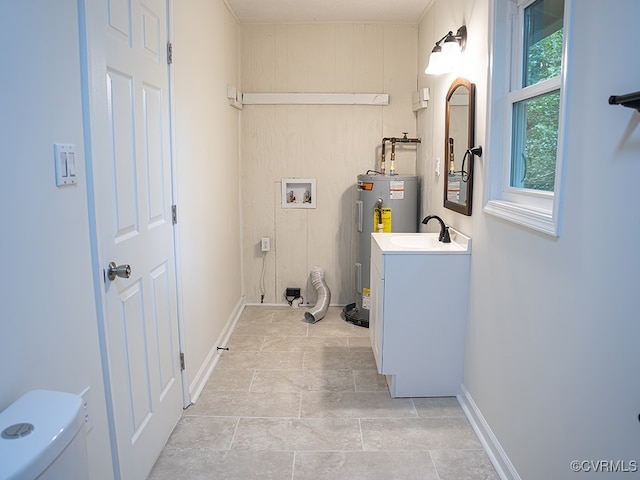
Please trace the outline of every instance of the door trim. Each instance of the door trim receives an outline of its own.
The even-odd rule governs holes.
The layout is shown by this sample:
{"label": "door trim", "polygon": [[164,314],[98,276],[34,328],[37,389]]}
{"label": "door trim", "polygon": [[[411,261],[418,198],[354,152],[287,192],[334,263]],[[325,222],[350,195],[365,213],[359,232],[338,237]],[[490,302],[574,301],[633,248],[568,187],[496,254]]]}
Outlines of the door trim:
{"label": "door trim", "polygon": [[[180,240],[179,217],[178,218],[178,223],[173,225],[174,237],[174,250],[177,316],[178,322],[179,348],[182,353],[187,356],[186,348],[184,323],[182,277],[182,268],[180,252],[181,241]],[[178,186],[176,168],[176,154],[175,101],[174,84],[175,86],[174,69],[174,62],[167,65],[168,70],[169,116],[170,153],[171,161],[172,205],[178,205]],[[189,389],[187,372],[189,367],[188,360],[185,358],[185,369],[181,371],[181,376],[183,400],[183,408],[185,409],[192,404]],[[166,0],[167,4],[167,41],[173,44],[173,0]]]}
{"label": "door trim", "polygon": [[90,59],[91,53],[88,49],[90,35],[86,9],[86,2],[91,0],[78,0],[78,14],[80,53],[81,87],[82,114],[84,150],[87,188],[87,202],[88,206],[90,246],[94,296],[96,307],[96,316],[99,340],[102,376],[105,394],[105,400],[114,480],[121,480],[118,452],[115,431],[114,410],[112,400],[112,392],[107,355],[105,326],[106,310],[104,298],[104,279],[102,269],[101,246],[98,233],[95,198],[91,126],[91,110],[90,106],[91,94],[90,80],[91,76],[90,68],[93,63]]}

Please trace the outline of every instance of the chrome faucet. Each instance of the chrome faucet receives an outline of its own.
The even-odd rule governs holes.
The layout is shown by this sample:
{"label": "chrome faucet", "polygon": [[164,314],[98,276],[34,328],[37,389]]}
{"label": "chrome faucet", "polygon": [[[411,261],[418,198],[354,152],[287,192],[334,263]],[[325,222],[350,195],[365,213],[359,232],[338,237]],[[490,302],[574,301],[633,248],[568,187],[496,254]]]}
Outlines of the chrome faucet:
{"label": "chrome faucet", "polygon": [[429,215],[423,219],[422,223],[426,225],[431,219],[437,219],[440,224],[441,229],[439,236],[439,241],[446,243],[451,243],[449,231],[449,227],[445,225],[444,221],[440,217],[436,215]]}

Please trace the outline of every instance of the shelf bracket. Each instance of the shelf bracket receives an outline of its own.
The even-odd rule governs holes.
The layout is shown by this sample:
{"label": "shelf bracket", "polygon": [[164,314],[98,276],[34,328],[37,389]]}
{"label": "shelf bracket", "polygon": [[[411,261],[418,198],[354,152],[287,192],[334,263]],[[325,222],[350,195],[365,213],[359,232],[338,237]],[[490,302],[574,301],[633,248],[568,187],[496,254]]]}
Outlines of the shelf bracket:
{"label": "shelf bracket", "polygon": [[389,94],[326,93],[244,93],[242,100],[243,105],[365,105],[384,106],[389,104]]}

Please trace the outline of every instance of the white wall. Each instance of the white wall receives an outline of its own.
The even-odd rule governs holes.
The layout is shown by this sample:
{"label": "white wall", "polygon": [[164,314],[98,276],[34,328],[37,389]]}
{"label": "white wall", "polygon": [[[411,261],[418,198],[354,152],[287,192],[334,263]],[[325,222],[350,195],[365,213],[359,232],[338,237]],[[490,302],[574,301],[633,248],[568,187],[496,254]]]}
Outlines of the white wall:
{"label": "white wall", "polygon": [[[0,43],[4,45],[0,81],[0,156],[5,180],[0,191],[0,217],[2,221],[0,240],[0,261],[3,271],[0,281],[0,411],[23,394],[32,389],[47,389],[78,393],[89,386],[93,429],[87,437],[91,479],[113,479],[101,366],[91,264],[80,89],[80,64],[77,1],[73,0],[47,1],[30,0],[25,2],[5,2],[0,20]],[[57,142],[75,144],[79,183],[76,187],[56,188],[52,145]]]}
{"label": "white wall", "polygon": [[[427,198],[423,208],[438,213],[473,237],[472,271],[464,383],[521,479],[572,479],[577,475],[570,470],[571,460],[637,460],[640,449],[640,388],[635,367],[640,364],[640,326],[636,298],[640,254],[636,246],[640,227],[634,183],[640,174],[640,113],[606,103],[609,95],[640,91],[640,71],[633,31],[640,7],[635,0],[575,0],[569,73],[566,178],[561,236],[555,239],[486,215],[481,210],[483,167],[492,158],[484,157],[475,173],[473,216],[468,219],[440,207],[442,182],[431,175],[431,161],[443,153],[443,107],[435,107],[433,119],[427,114],[419,120],[419,132],[432,131],[437,152],[427,152],[418,167],[438,195]],[[485,141],[486,122],[487,2],[479,0],[449,1],[437,0],[420,24],[421,70],[426,62],[428,47],[444,32],[466,22],[472,37],[467,48],[478,48],[463,74],[478,85],[477,144]],[[450,77],[429,78],[422,75],[418,82],[432,86],[432,96],[442,99]],[[614,49],[600,39],[617,35],[627,40]],[[619,477],[600,473],[599,478]]]}
{"label": "white wall", "polygon": [[[447,224],[466,233],[472,234],[474,217],[468,217],[443,208],[444,176],[446,172],[445,141],[444,136],[445,108],[445,97],[452,82],[459,77],[466,78],[476,85],[476,127],[475,132],[476,144],[484,144],[485,130],[487,78],[487,32],[488,12],[486,0],[461,0],[450,2],[435,0],[424,15],[419,26],[419,42],[418,83],[420,87],[429,87],[431,98],[428,109],[420,111],[418,115],[418,132],[424,139],[417,165],[417,171],[424,180],[422,183],[423,197],[421,216],[436,214],[442,217]],[[436,41],[450,30],[454,32],[462,25],[466,25],[468,38],[462,61],[457,69],[449,74],[438,76],[425,75],[424,71],[428,63],[430,53]],[[483,162],[476,159],[474,166],[474,174],[472,215],[481,210]],[[440,159],[440,177],[435,174],[436,162]],[[428,229],[435,232],[438,225],[430,224]]]}
{"label": "white wall", "polygon": [[[89,385],[93,428],[88,437],[91,479],[113,479],[93,285],[85,172],[77,1],[69,0],[54,2],[32,0],[5,5],[0,20],[0,39],[7,47],[3,54],[3,73],[0,77],[0,123],[1,155],[6,181],[0,193],[0,209],[3,226],[0,241],[0,262],[5,270],[0,283],[0,364],[0,411],[27,391],[38,388],[79,393]],[[239,49],[238,26],[222,2],[175,2],[175,36],[176,150],[179,216],[179,259],[182,274],[181,309],[186,331],[187,366],[190,381],[200,374],[214,351],[217,338],[241,304],[238,115],[226,102],[226,83],[239,83],[237,54]],[[52,147],[55,142],[76,144],[79,183],[77,187],[56,188]]]}
{"label": "white wall", "polygon": [[[404,130],[415,137],[415,116],[411,110],[411,95],[416,89],[417,25],[335,24],[311,24],[307,25],[246,25],[242,27],[242,90],[246,93],[298,92],[323,93],[390,93],[390,106],[245,106],[242,115],[242,198],[244,279],[248,303],[260,302],[260,282],[263,258],[259,246],[261,237],[272,237],[272,250],[265,257],[265,303],[284,303],[285,287],[301,287],[304,300],[315,303],[316,293],[308,278],[311,267],[318,265],[324,268],[334,305],[355,302],[355,208],[357,175],[378,167],[382,137],[400,136]],[[317,182],[317,209],[281,209],[281,177],[314,177]],[[415,173],[415,147],[397,153],[397,173]]]}
{"label": "white wall", "polygon": [[175,126],[176,146],[179,261],[181,276],[181,312],[184,323],[187,371],[190,393],[197,393],[216,354],[216,343],[242,303],[240,239],[238,111],[231,107],[226,99],[227,85],[239,85],[239,27],[222,0],[188,0],[174,3]]}

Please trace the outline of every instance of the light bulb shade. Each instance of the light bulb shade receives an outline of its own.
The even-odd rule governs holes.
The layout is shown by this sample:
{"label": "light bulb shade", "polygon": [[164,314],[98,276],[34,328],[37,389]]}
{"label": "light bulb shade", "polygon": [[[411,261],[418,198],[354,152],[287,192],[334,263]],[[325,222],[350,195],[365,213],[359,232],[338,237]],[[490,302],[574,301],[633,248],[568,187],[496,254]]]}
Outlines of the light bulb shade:
{"label": "light bulb shade", "polygon": [[467,31],[466,26],[462,25],[457,31],[455,36],[451,30],[443,38],[438,41],[432,51],[427,68],[425,70],[425,74],[437,75],[449,73],[456,68],[462,56],[461,53],[465,49],[466,43]]}
{"label": "light bulb shade", "polygon": [[460,53],[460,46],[457,40],[454,36],[451,35],[446,37],[442,46],[442,53],[447,56],[455,56]]}
{"label": "light bulb shade", "polygon": [[441,51],[433,51],[430,56],[428,65],[425,70],[425,74],[432,75],[439,75],[450,72],[450,69],[445,54]]}

